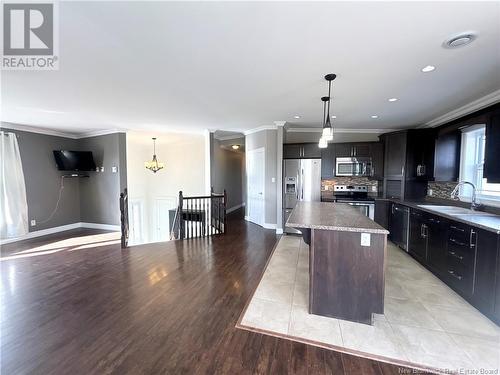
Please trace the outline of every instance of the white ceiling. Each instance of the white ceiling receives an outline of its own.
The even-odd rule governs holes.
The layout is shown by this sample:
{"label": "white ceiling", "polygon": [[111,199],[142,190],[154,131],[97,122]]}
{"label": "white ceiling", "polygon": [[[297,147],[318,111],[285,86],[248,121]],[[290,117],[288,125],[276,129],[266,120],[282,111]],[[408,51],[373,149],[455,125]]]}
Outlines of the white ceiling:
{"label": "white ceiling", "polygon": [[[422,124],[490,93],[500,88],[500,2],[490,2],[224,2],[64,2],[60,4],[60,71],[2,71],[2,121],[76,132],[87,132],[103,128],[198,131],[204,128],[241,131],[284,121],[300,126],[319,126],[322,113],[320,97],[326,94],[324,74],[332,72],[338,75],[334,88],[333,113],[337,115],[336,126],[347,129],[401,128]],[[463,31],[476,31],[479,37],[473,44],[454,50],[444,49],[441,45],[446,38]],[[428,63],[436,66],[435,72],[424,74],[419,70]],[[394,103],[387,102],[392,96],[400,99]],[[375,121],[369,117],[373,114],[380,116]]]}

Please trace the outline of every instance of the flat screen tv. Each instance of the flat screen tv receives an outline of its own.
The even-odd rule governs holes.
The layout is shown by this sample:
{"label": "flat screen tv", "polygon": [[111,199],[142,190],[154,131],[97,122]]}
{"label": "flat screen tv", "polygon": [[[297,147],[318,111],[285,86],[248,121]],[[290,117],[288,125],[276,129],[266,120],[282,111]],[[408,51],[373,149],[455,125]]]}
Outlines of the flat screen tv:
{"label": "flat screen tv", "polygon": [[92,171],[96,169],[96,166],[94,161],[93,156],[91,151],[77,151],[57,150],[53,151],[58,170],[65,171]]}

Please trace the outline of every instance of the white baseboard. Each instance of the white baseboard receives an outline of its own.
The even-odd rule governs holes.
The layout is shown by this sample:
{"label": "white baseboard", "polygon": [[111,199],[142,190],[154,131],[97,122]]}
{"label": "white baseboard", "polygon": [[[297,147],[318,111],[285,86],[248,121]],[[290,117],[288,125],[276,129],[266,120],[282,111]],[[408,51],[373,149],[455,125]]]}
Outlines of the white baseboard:
{"label": "white baseboard", "polygon": [[284,232],[283,233],[283,228],[276,228],[276,234],[283,234]]}
{"label": "white baseboard", "polygon": [[244,219],[247,221],[249,221],[249,216],[246,216],[245,214]]}
{"label": "white baseboard", "polygon": [[83,228],[97,229],[113,231],[120,231],[121,229],[120,225],[101,224],[99,223],[91,223],[81,222],[80,225]]}
{"label": "white baseboard", "polygon": [[266,229],[276,229],[277,224],[276,226],[276,224],[268,223],[263,223],[262,227],[263,226]]}
{"label": "white baseboard", "polygon": [[120,231],[120,226],[118,225],[101,224],[97,223],[90,223],[79,222],[70,224],[31,232],[19,237],[14,238],[2,239],[0,241],[0,245],[16,242],[29,239],[48,235],[65,231],[80,228],[100,229],[105,230],[116,231]]}
{"label": "white baseboard", "polygon": [[228,214],[241,208],[245,206],[245,203],[243,203],[238,205],[237,205],[230,208],[226,210],[227,215]]}

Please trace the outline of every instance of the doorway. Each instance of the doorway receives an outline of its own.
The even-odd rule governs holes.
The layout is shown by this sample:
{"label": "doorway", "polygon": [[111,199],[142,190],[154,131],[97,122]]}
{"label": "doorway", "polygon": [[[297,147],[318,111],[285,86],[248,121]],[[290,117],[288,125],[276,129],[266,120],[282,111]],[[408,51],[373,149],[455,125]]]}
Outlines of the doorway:
{"label": "doorway", "polygon": [[247,175],[247,193],[248,197],[247,218],[249,221],[262,226],[265,221],[265,160],[265,152],[264,148],[260,148],[251,151],[247,151],[246,165]]}

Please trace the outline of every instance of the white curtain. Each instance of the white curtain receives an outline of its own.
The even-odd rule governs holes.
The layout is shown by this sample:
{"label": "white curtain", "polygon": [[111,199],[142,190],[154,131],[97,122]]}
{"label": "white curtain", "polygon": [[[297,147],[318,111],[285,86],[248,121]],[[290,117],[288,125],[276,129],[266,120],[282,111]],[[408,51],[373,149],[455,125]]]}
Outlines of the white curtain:
{"label": "white curtain", "polygon": [[0,230],[0,239],[18,237],[28,233],[28,212],[25,183],[18,143],[16,134],[8,132],[0,131]]}

